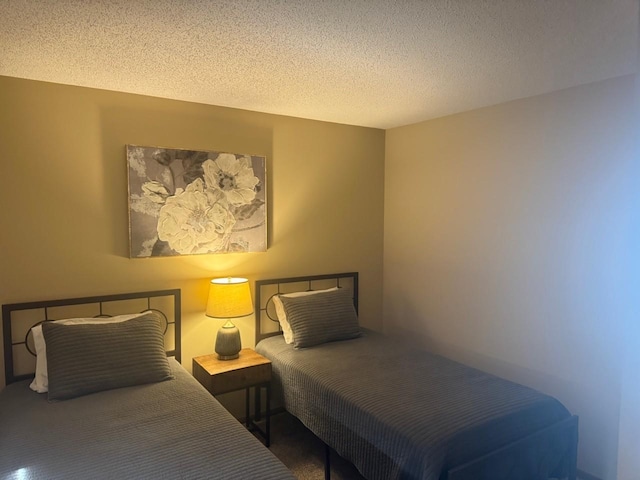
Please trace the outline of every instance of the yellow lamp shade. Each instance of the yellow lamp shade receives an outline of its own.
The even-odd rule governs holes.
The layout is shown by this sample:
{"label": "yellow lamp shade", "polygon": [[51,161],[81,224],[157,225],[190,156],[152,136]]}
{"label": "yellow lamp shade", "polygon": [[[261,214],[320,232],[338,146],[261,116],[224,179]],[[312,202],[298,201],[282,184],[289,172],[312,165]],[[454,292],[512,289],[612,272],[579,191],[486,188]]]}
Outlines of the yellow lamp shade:
{"label": "yellow lamp shade", "polygon": [[246,316],[253,313],[253,307],[248,279],[244,278],[235,278],[230,277],[224,278],[211,279],[209,293],[206,311],[207,316],[215,318],[221,318],[225,319]]}

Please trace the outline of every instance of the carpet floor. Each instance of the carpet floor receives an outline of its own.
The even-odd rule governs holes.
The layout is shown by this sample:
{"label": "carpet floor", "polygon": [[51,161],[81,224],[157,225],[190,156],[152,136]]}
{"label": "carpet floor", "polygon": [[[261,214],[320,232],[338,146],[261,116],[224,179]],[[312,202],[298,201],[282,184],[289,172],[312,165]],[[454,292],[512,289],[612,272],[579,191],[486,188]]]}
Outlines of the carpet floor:
{"label": "carpet floor", "polygon": [[[271,418],[271,445],[270,449],[293,473],[300,480],[324,480],[324,444],[318,439],[298,420],[287,412],[275,414]],[[332,452],[331,457],[331,480],[365,480],[353,465]]]}

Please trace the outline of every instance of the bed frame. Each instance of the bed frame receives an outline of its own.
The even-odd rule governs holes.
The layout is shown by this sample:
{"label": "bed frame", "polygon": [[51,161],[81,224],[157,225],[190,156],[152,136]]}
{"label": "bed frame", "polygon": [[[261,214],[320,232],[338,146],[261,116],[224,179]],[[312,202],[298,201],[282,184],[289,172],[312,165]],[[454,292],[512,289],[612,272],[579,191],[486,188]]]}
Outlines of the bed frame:
{"label": "bed frame", "polygon": [[[577,465],[578,417],[572,416],[461,466],[455,467],[442,475],[440,480],[501,480],[528,479],[525,472],[531,470],[530,465],[537,465],[540,472],[546,471],[544,463],[548,453],[559,447],[565,449],[564,468],[568,473],[567,480],[576,480]],[[323,289],[335,286],[351,288],[353,292],[354,303],[357,312],[358,300],[358,272],[260,280],[255,283],[256,343],[267,337],[281,334],[272,300],[274,295],[298,291]],[[325,479],[330,479],[330,446],[325,445]]]}
{"label": "bed frame", "polygon": [[32,341],[31,328],[43,322],[66,318],[85,317],[110,317],[115,315],[136,313],[151,310],[159,314],[165,320],[165,343],[167,354],[181,361],[181,289],[164,290],[119,294],[8,304],[2,305],[3,343],[4,347],[5,381],[7,385],[17,381],[32,378],[35,370],[35,351]]}

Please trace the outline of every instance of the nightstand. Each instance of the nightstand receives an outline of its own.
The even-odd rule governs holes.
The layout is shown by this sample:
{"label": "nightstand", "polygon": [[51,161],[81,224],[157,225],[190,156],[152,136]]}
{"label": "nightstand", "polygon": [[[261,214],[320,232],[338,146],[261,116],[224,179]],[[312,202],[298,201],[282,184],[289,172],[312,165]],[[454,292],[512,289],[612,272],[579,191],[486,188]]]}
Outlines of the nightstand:
{"label": "nightstand", "polygon": [[[250,348],[240,350],[239,358],[231,360],[219,360],[215,354],[194,357],[192,364],[193,375],[213,396],[225,393],[245,389],[246,393],[246,426],[251,431],[256,431],[264,438],[266,447],[270,446],[270,433],[271,361],[260,355]],[[261,419],[260,396],[260,388],[266,388],[265,430],[261,429],[255,422]],[[256,390],[256,401],[254,407],[254,420],[250,415],[250,390],[253,386]]]}

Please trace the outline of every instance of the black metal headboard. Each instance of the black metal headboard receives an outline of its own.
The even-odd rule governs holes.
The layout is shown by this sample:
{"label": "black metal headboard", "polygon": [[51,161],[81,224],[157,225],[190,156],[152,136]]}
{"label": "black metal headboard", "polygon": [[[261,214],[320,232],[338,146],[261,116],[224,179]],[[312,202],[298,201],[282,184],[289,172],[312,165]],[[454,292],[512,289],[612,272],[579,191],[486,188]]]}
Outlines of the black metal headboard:
{"label": "black metal headboard", "polygon": [[3,343],[4,347],[5,381],[7,385],[20,380],[31,378],[35,369],[35,353],[32,341],[31,328],[45,321],[67,318],[87,317],[108,317],[116,315],[152,310],[160,314],[165,319],[165,343],[168,356],[181,360],[181,289],[164,290],[53,300],[8,304],[2,305]]}
{"label": "black metal headboard", "polygon": [[272,298],[276,295],[286,293],[317,290],[335,287],[350,288],[353,293],[353,299],[356,312],[358,311],[358,272],[342,273],[260,280],[255,282],[255,344],[265,338],[281,334],[280,328]]}

